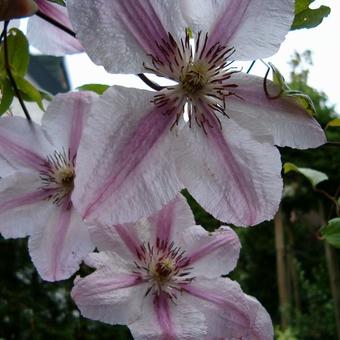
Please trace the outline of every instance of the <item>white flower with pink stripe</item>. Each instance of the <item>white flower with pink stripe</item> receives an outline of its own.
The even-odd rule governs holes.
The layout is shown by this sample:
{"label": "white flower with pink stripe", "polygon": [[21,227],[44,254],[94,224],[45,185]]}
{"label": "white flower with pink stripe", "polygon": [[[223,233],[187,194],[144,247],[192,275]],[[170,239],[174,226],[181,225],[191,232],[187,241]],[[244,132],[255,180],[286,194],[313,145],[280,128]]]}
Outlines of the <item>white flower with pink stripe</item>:
{"label": "white flower with pink stripe", "polygon": [[272,323],[268,314],[257,300],[244,294],[237,283],[221,276],[234,269],[239,255],[240,245],[237,235],[229,227],[222,227],[211,233],[196,225],[190,209],[183,198],[179,196],[151,217],[142,219],[135,224],[97,227],[90,227],[90,233],[100,253],[92,253],[84,260],[89,266],[96,268],[95,272],[83,278],[77,277],[71,294],[83,316],[111,324],[127,324],[135,339],[269,339],[273,337]]}
{"label": "white flower with pink stripe", "polygon": [[42,120],[42,125],[31,123],[20,117],[0,117],[0,187],[0,233],[6,238],[13,238],[29,236],[29,251],[33,262],[42,278],[49,281],[63,280],[69,277],[78,270],[81,261],[94,247],[85,224],[74,208],[71,199],[71,195],[74,187],[75,169],[78,148],[86,118],[93,103],[97,96],[93,94],[84,92],[64,94],[56,96],[50,104]]}
{"label": "white flower with pink stripe", "polygon": [[[281,197],[282,187],[280,154],[274,145],[302,148],[316,147],[326,142],[323,131],[315,119],[292,99],[284,96],[274,99],[268,97],[263,88],[263,79],[243,73],[233,67],[232,60],[248,60],[270,56],[276,51],[288,32],[294,16],[294,1],[230,0],[141,0],[68,0],[67,4],[72,24],[86,51],[95,63],[102,65],[110,72],[129,73],[150,72],[176,82],[155,92],[117,87],[111,87],[93,107],[93,114],[84,133],[84,142],[79,151],[76,187],[73,196],[75,204],[83,216],[90,221],[112,224],[133,222],[160,209],[185,186],[204,209],[220,220],[238,225],[253,225],[272,218],[277,210]],[[267,80],[267,92],[274,95],[281,91],[276,85]],[[188,114],[188,122],[183,119],[184,113]]]}

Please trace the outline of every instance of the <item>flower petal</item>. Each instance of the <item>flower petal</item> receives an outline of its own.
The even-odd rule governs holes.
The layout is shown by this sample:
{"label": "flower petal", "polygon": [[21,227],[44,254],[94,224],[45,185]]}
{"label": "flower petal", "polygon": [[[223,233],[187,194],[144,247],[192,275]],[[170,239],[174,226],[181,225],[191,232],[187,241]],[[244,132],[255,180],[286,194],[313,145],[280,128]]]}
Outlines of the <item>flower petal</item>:
{"label": "flower petal", "polygon": [[260,339],[273,339],[273,327],[270,316],[263,306],[260,303],[257,299],[251,296],[245,294],[248,303],[248,307],[251,315],[253,315],[252,322],[252,329],[250,334],[254,334]]}
{"label": "flower petal", "polygon": [[33,172],[15,172],[0,180],[0,233],[6,238],[15,238],[24,237],[31,234],[37,228],[42,228],[45,224],[46,220],[51,212],[51,203],[45,200],[49,194],[39,189],[41,182],[38,174]]}
{"label": "flower petal", "polygon": [[195,225],[195,222],[193,214],[186,200],[183,196],[179,194],[176,198],[165,206],[158,212],[151,216],[149,219],[153,229],[156,237],[155,241],[159,240],[168,243],[172,241],[176,241],[181,238],[181,234],[187,229],[191,226]]}
{"label": "flower petal", "polygon": [[77,156],[75,187],[73,194],[73,202],[85,218],[98,221],[103,224],[117,224],[135,221],[143,216],[148,216],[173,199],[182,186],[178,181],[171,154],[171,144],[175,135],[170,129],[173,117],[165,116],[150,103],[152,92],[128,89],[120,87],[112,87],[94,104],[91,116],[84,131],[82,142]]}
{"label": "flower petal", "polygon": [[218,277],[224,274],[227,274],[235,268],[239,256],[240,248],[240,242],[235,232],[230,227],[221,227],[213,233],[208,232],[200,226],[194,226],[183,232],[182,238],[184,244],[183,249],[186,249],[186,255],[190,260],[190,267],[193,267],[192,272],[193,276]]}
{"label": "flower petal", "polygon": [[0,179],[10,174],[14,171],[15,171],[14,167],[4,158],[0,156]]}
{"label": "flower petal", "polygon": [[81,91],[83,92],[70,92],[66,94],[60,94],[54,97],[47,109],[47,110],[42,119],[42,126],[49,138],[59,151],[68,146],[70,150],[70,158],[73,159],[77,152],[85,121],[88,116],[93,103],[97,99],[97,95],[93,93]]}
{"label": "flower petal", "polygon": [[52,145],[49,143],[40,126],[32,122],[30,123],[22,117],[1,117],[0,122],[0,156],[6,159],[14,168],[18,169],[29,168],[39,171],[46,158],[47,155],[53,151]]}
{"label": "flower petal", "polygon": [[137,321],[128,326],[135,340],[179,339],[191,340],[200,339],[206,339],[207,329],[204,315],[199,308],[194,308],[188,304],[185,295],[180,294],[176,303],[169,301],[165,295],[161,294],[160,296],[149,296],[144,299],[143,308],[141,316]]}
{"label": "flower petal", "polygon": [[71,207],[69,202],[65,201],[62,206],[58,207],[55,204],[53,211],[47,219],[44,225],[36,228],[29,239],[29,251],[33,262],[42,278],[48,281],[54,281],[66,279],[75,273],[79,268],[80,263],[88,253],[94,249],[94,245],[90,239],[89,233],[85,224],[81,221],[80,216],[76,213],[75,209]]}
{"label": "flower petal", "polygon": [[190,301],[193,306],[198,306],[205,315],[207,320],[209,339],[225,338],[230,339],[258,339],[260,340],[273,339],[273,328],[269,315],[257,300],[251,298],[241,291],[239,284],[226,278],[205,279],[201,278],[182,288],[194,298]]}
{"label": "flower petal", "polygon": [[111,324],[128,324],[134,321],[140,316],[142,303],[146,289],[145,285],[139,278],[132,274],[118,272],[107,266],[101,268],[85,278],[76,278],[75,285],[71,291],[71,295],[81,312],[83,316],[95,320],[97,320]]}
{"label": "flower petal", "polygon": [[202,129],[195,126],[191,129],[187,126],[181,130],[182,143],[177,151],[177,163],[178,175],[184,185],[203,208],[219,220],[241,226],[257,224],[267,219],[271,219],[277,210],[282,190],[281,165],[279,151],[274,147],[265,143],[260,143],[252,139],[247,131],[236,125],[232,120],[222,117],[222,131],[215,120],[212,116],[210,120],[213,127],[207,129],[207,134]]}
{"label": "flower petal", "polygon": [[[136,260],[137,256],[137,250],[142,243],[139,237],[136,229],[141,233],[146,230],[144,223],[138,223],[138,227],[142,228],[135,228],[135,224],[128,224],[112,226],[110,225],[95,225],[89,226],[89,231],[92,239],[94,243],[99,251],[113,251],[118,254],[125,260],[132,262]],[[147,232],[149,228],[147,225]]]}
{"label": "flower petal", "polygon": [[100,226],[96,225],[89,227],[90,235],[99,251],[113,251],[117,253],[126,260],[132,262],[138,259],[138,252],[141,245],[149,243],[156,244],[157,240],[168,242],[175,241],[180,238],[179,235],[187,228],[195,223],[191,210],[183,197],[179,195],[173,200],[149,218],[143,218],[133,224],[128,224],[111,226],[105,225]]}
{"label": "flower petal", "polygon": [[[320,146],[326,142],[326,140],[324,132],[316,120],[304,109],[296,104],[292,98],[282,96],[276,99],[268,99],[264,91],[262,78],[239,73],[233,76],[232,81],[239,86],[233,90],[241,99],[234,96],[227,97],[227,114],[235,121],[244,128],[250,131],[252,135],[261,138],[269,135],[275,145],[282,146],[288,146],[302,149]],[[271,81],[267,81],[268,93],[274,96],[278,94],[280,90]]]}
{"label": "flower petal", "polygon": [[[76,38],[51,24],[38,16],[34,16],[28,20],[27,35],[31,45],[35,47],[44,54],[59,56],[63,56],[63,55],[83,52],[83,48],[79,41]],[[39,8],[39,11],[53,19],[72,31],[73,29],[68,16],[67,9],[64,7],[53,3],[47,0],[36,0]]]}
{"label": "flower petal", "polygon": [[[160,43],[162,39],[168,40],[167,32],[172,32],[172,28],[178,27],[179,13],[178,2],[151,0],[136,1],[132,0],[98,1],[94,4],[92,0],[84,0],[80,2],[75,0],[68,0],[67,4],[72,22],[77,32],[77,35],[82,42],[88,54],[95,63],[99,65],[103,65],[108,72],[117,73],[139,73],[144,71],[143,66],[143,61],[147,58],[147,54],[152,54],[157,55],[158,51],[156,42]],[[96,27],[95,31],[92,27]]]}
{"label": "flower petal", "polygon": [[118,274],[130,274],[135,267],[134,263],[123,258],[119,252],[113,251],[102,251],[100,252],[91,253],[84,259],[84,263],[89,266],[97,269],[104,268],[111,269],[109,270]]}
{"label": "flower petal", "polygon": [[187,20],[187,25],[192,28],[194,32],[202,31],[204,33],[209,33],[209,43],[211,46],[217,42],[234,48],[237,50],[232,57],[236,60],[253,60],[270,56],[276,52],[284,39],[290,28],[294,17],[294,0],[283,1],[279,0],[270,1],[258,0],[187,0],[182,2],[182,7],[183,15]]}

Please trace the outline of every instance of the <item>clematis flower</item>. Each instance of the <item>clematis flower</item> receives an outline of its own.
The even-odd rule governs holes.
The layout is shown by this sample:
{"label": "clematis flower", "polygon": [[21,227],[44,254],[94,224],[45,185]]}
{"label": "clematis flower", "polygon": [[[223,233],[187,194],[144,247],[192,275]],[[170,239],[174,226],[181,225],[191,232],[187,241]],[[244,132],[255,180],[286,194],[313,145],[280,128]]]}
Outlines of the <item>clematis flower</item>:
{"label": "clematis flower", "polygon": [[[66,54],[71,54],[83,52],[83,48],[77,39],[66,32],[48,22],[36,15],[29,19],[27,29],[27,35],[31,45],[35,47],[45,54],[58,56],[62,56]],[[69,19],[67,9],[64,7],[47,0],[35,0],[40,12],[55,20],[71,31],[73,29]]]}
{"label": "clematis flower", "polygon": [[229,227],[222,227],[210,234],[201,227],[196,225],[190,209],[182,197],[178,196],[154,216],[140,220],[135,224],[98,227],[90,227],[90,233],[100,253],[91,253],[85,260],[88,265],[96,269],[92,274],[83,278],[77,277],[71,295],[83,315],[88,318],[111,324],[127,324],[136,339],[273,339],[273,329],[269,315],[257,300],[243,293],[239,285],[230,279],[220,277],[234,269],[239,255],[240,245],[237,235]]}
{"label": "clematis flower", "polygon": [[43,117],[41,126],[34,123],[29,123],[21,117],[1,117],[0,122],[0,170],[0,232],[5,238],[13,238],[29,236],[29,252],[33,262],[42,278],[49,281],[61,280],[70,277],[79,267],[81,261],[94,247],[85,224],[74,208],[70,198],[74,184],[76,157],[84,122],[92,104],[96,97],[89,93],[71,93],[64,95],[59,95],[54,98]]}
{"label": "clematis flower", "polygon": [[[156,92],[112,87],[93,107],[94,114],[84,134],[84,143],[79,152],[76,188],[73,194],[75,204],[86,219],[112,224],[130,222],[151,214],[171,200],[182,187],[186,187],[203,208],[220,220],[238,225],[253,225],[272,218],[278,207],[282,189],[280,156],[274,145],[302,148],[317,147],[325,142],[323,130],[307,110],[292,98],[280,93],[279,85],[267,81],[265,93],[262,78],[242,73],[231,64],[233,60],[247,60],[269,56],[275,52],[289,30],[294,16],[294,1],[231,0],[227,1],[180,0],[168,1],[151,0],[135,1],[131,0],[89,1],[68,0],[67,4],[72,23],[83,46],[94,62],[102,65],[110,72],[150,72],[176,82]],[[184,125],[183,116],[186,112],[189,121]]]}

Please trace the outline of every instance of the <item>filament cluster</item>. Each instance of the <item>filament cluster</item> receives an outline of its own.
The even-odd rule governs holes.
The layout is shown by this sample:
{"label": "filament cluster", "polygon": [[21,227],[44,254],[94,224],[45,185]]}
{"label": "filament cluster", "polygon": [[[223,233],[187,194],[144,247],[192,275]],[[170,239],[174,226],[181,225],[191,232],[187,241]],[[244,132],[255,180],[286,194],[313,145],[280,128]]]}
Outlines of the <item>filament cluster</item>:
{"label": "filament cluster", "polygon": [[177,298],[176,293],[180,291],[182,286],[191,282],[194,278],[191,274],[190,259],[185,256],[185,252],[180,247],[176,247],[174,242],[170,243],[157,239],[155,245],[150,245],[150,243],[140,245],[136,252],[139,260],[135,262],[136,269],[135,272],[144,281],[148,282],[149,286],[145,294],[146,296],[151,292],[159,296],[162,291],[164,293],[172,300]]}
{"label": "filament cluster", "polygon": [[68,198],[73,189],[74,185],[75,172],[74,167],[74,162],[70,158],[70,151],[67,152],[63,149],[61,152],[55,151],[47,157],[46,161],[43,165],[42,171],[41,169],[40,173],[40,177],[42,182],[42,190],[48,191],[50,194],[47,198],[57,205],[59,205],[64,202],[66,198]]}
{"label": "filament cluster", "polygon": [[207,133],[206,126],[213,127],[213,120],[216,120],[221,128],[221,124],[218,114],[228,117],[226,106],[226,97],[236,95],[231,89],[238,87],[238,85],[230,81],[233,74],[239,72],[238,68],[230,67],[232,61],[230,59],[235,51],[234,48],[225,46],[218,42],[209,45],[209,41],[208,32],[204,35],[200,31],[195,42],[190,37],[190,32],[186,30],[184,39],[182,38],[178,44],[170,33],[168,33],[168,39],[157,43],[158,55],[150,55],[152,66],[148,66],[144,64],[146,70],[159,76],[169,78],[177,83],[172,86],[168,86],[155,95],[152,101],[157,107],[164,109],[162,114],[167,115],[173,114],[176,118],[174,124],[177,124],[186,107],[188,112],[190,128],[193,118],[196,122]]}

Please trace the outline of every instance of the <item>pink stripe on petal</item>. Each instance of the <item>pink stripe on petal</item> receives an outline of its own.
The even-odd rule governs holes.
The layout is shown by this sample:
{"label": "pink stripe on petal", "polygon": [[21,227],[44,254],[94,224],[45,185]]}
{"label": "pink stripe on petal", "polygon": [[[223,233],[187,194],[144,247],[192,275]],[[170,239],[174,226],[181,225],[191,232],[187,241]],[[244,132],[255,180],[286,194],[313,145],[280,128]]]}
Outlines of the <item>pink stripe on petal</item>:
{"label": "pink stripe on petal", "polygon": [[[110,281],[109,278],[103,279],[96,277],[95,285],[97,293],[108,293],[114,290],[130,287],[143,283],[143,280],[139,277],[132,275],[124,275],[120,274],[116,275],[114,280]],[[83,291],[83,282],[89,281],[88,277],[84,279],[79,279],[76,283],[71,293],[72,297],[77,303],[79,298],[85,299],[83,298],[86,296]]]}
{"label": "pink stripe on petal", "polygon": [[[234,319],[242,322],[247,327],[249,323],[249,318],[247,314],[243,311],[237,308],[237,304],[228,301],[223,294],[219,294],[207,289],[201,288],[203,287],[198,287],[192,284],[188,284],[184,286],[183,285],[182,289],[193,296],[212,303],[222,308],[229,308],[233,310],[233,317]],[[241,305],[239,306],[243,307],[242,302],[240,300]]]}
{"label": "pink stripe on petal", "polygon": [[134,256],[138,255],[138,250],[142,242],[138,239],[137,235],[132,232],[131,229],[129,230],[123,225],[116,225],[115,227],[117,232],[127,247],[131,252]]}
{"label": "pink stripe on petal", "polygon": [[[229,146],[222,133],[221,129],[218,124],[216,120],[208,110],[206,111],[209,116],[209,120],[212,126],[209,130],[207,137],[212,143],[216,152],[217,157],[219,157],[222,162],[227,169],[231,172],[232,178],[237,184],[238,188],[247,210],[249,214],[248,219],[248,224],[250,225],[254,224],[257,217],[256,209],[257,195],[252,185],[249,185],[249,180],[241,167],[236,160]],[[232,209],[232,205],[229,205],[228,209]]]}
{"label": "pink stripe on petal", "polygon": [[232,234],[227,236],[223,233],[220,238],[215,239],[210,242],[208,242],[195,250],[186,256],[190,259],[190,263],[192,263],[199,260],[213,252],[219,248],[230,242],[234,243],[235,241],[235,236]]}
{"label": "pink stripe on petal", "polygon": [[[151,53],[155,55],[159,54],[159,51],[155,42],[159,42],[163,39],[168,39],[167,34],[156,12],[148,0],[141,1],[129,0],[122,0],[117,3],[120,8],[121,15],[120,18],[146,53]],[[163,59],[163,55],[159,56]]]}
{"label": "pink stripe on petal", "polygon": [[0,213],[1,213],[7,210],[16,208],[21,206],[35,203],[43,200],[47,198],[51,193],[48,191],[43,190],[39,190],[39,191],[28,193],[23,194],[19,197],[11,199],[1,204],[0,209]]}
{"label": "pink stripe on petal", "polygon": [[213,45],[218,42],[222,44],[227,44],[237,30],[243,19],[251,0],[231,0],[225,10],[215,24],[212,30],[212,32],[209,38],[208,47],[209,48]]}
{"label": "pink stripe on petal", "polygon": [[60,209],[59,216],[57,221],[57,225],[55,225],[55,230],[56,236],[53,242],[52,248],[51,250],[52,254],[51,261],[52,259],[50,274],[54,281],[58,280],[58,273],[62,251],[67,233],[70,223],[72,211],[72,206],[70,201],[66,200],[62,205]]}
{"label": "pink stripe on petal", "polygon": [[167,205],[158,213],[154,215],[150,218],[152,224],[155,226],[156,230],[156,238],[160,241],[169,242],[169,240],[172,228],[174,221],[174,212],[176,208],[176,201],[172,201],[174,202],[171,202]]}
{"label": "pink stripe on petal", "polygon": [[45,160],[37,154],[29,150],[24,146],[18,144],[10,140],[5,137],[0,135],[0,147],[3,147],[2,155],[3,153],[4,157],[6,152],[12,153],[11,154],[31,168],[36,170],[39,171],[41,170],[41,166],[45,163]]}
{"label": "pink stripe on petal", "polygon": [[35,0],[38,5],[40,11],[45,14],[57,21],[63,25],[71,29],[72,29],[72,27],[69,19],[65,13],[63,13],[64,7],[62,6],[56,5],[47,0]]}
{"label": "pink stripe on petal", "polygon": [[70,150],[70,157],[72,161],[76,156],[79,145],[79,144],[83,129],[84,110],[83,103],[81,97],[79,97],[75,99],[74,104],[72,118],[72,124],[70,132],[70,142],[69,146]]}
{"label": "pink stripe on petal", "polygon": [[167,297],[164,293],[160,293],[160,295],[156,296],[154,299],[154,306],[156,315],[160,326],[164,333],[163,335],[163,339],[166,340],[174,339],[176,337],[175,336],[171,319],[169,304],[168,298]]}
{"label": "pink stripe on petal", "polygon": [[160,141],[165,134],[169,132],[173,119],[172,115],[167,116],[163,115],[161,109],[156,108],[144,116],[141,120],[135,131],[131,133],[131,137],[127,143],[123,147],[120,151],[120,157],[116,160],[111,172],[112,174],[97,192],[93,194],[94,199],[92,201],[87,207],[83,217],[86,218],[92,214],[102,202],[104,202],[108,197],[113,196],[115,191],[118,190],[125,180],[136,171],[138,167],[151,149],[155,145]]}

